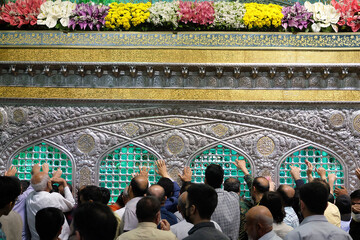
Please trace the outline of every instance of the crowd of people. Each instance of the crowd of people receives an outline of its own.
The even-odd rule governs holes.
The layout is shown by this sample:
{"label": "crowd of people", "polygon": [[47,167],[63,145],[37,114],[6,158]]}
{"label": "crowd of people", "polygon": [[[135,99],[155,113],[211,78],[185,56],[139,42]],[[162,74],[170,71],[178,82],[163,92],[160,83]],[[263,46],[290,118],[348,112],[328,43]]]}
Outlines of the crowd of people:
{"label": "crowd of people", "polygon": [[[148,239],[223,240],[276,240],[280,239],[293,240],[302,239],[315,240],[328,239],[341,240],[349,239],[360,240],[360,188],[349,194],[346,188],[334,188],[336,174],[328,173],[322,167],[315,169],[311,163],[307,161],[307,182],[300,177],[300,169],[292,165],[290,172],[296,186],[284,185],[276,186],[269,176],[260,176],[253,178],[246,167],[245,160],[235,160],[234,165],[244,173],[244,178],[252,198],[247,200],[241,192],[241,184],[238,178],[227,178],[224,182],[224,171],[220,165],[212,164],[207,166],[203,184],[192,183],[192,170],[187,166],[179,176],[181,181],[180,185],[170,177],[164,160],[156,160],[157,172],[161,177],[156,184],[150,185],[148,177],[149,168],[140,167],[138,173],[134,174],[130,183],[121,193],[114,204],[109,204],[110,193],[108,189],[92,185],[83,186],[78,189],[76,202],[73,196],[71,185],[61,178],[62,170],[53,171],[50,178],[48,164],[33,165],[30,183],[24,180],[20,181],[16,176],[17,169],[12,166],[0,179],[0,239],[15,240],[52,240],[57,239],[100,240],[144,240]],[[354,172],[360,181],[360,167]],[[319,174],[320,178],[314,178],[314,170]]]}

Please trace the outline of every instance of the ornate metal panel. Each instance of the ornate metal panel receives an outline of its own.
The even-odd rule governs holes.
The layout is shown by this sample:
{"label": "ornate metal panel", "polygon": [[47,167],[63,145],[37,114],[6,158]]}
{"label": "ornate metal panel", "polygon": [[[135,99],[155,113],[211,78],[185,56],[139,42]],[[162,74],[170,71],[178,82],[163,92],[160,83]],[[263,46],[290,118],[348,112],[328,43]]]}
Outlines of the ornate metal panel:
{"label": "ornate metal panel", "polygon": [[98,103],[90,102],[45,102],[40,104],[21,102],[5,102],[0,105],[0,172],[3,173],[19,150],[43,141],[49,142],[67,151],[74,161],[74,167],[80,171],[74,173],[74,185],[91,183],[96,184],[98,180],[98,166],[105,156],[120,146],[131,144],[147,149],[166,161],[173,179],[177,179],[177,175],[198,153],[217,145],[222,145],[239,152],[254,165],[251,169],[254,175],[272,174],[279,183],[280,163],[293,153],[309,146],[326,151],[337,159],[344,168],[344,185],[352,190],[360,186],[353,172],[359,165],[360,112],[357,105],[322,104],[318,106],[309,104],[298,105],[290,104],[228,104],[190,103],[181,105],[163,102],[159,103]]}

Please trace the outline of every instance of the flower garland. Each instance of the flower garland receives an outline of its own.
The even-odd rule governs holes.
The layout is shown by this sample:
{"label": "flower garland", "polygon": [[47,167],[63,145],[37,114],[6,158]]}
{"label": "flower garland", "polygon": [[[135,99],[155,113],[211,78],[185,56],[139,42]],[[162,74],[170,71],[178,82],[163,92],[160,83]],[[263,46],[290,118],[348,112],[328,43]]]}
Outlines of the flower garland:
{"label": "flower garland", "polygon": [[[220,1],[215,2],[209,1],[196,2],[184,1],[145,3],[125,3],[111,2],[109,6],[93,3],[88,0],[78,0],[83,3],[75,3],[68,1],[54,0],[16,0],[16,2],[9,2],[0,7],[0,24],[2,29],[14,27],[25,29],[29,26],[35,27],[43,25],[50,29],[55,28],[68,31],[77,29],[86,30],[170,30],[230,30],[281,31],[311,31],[315,32],[326,31],[350,31],[357,32],[360,28],[360,5],[358,0],[332,0],[330,4],[304,2],[304,6],[298,2],[288,8],[273,4],[247,3]],[[107,4],[110,0],[98,0]]]}

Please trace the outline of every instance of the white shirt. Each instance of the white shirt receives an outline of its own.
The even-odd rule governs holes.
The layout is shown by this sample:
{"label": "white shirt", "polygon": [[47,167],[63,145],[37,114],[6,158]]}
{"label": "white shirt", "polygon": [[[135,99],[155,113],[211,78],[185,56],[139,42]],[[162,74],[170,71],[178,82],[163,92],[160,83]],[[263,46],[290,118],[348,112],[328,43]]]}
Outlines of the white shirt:
{"label": "white shirt", "polygon": [[136,206],[138,202],[142,197],[136,197],[127,202],[125,211],[123,217],[122,221],[124,225],[123,230],[125,231],[129,231],[136,228],[138,224],[138,220],[136,214]]}
{"label": "white shirt", "polygon": [[120,208],[120,209],[115,211],[114,213],[119,216],[120,219],[122,219],[126,208],[126,206],[122,208]]}
{"label": "white shirt", "polygon": [[[178,223],[171,226],[170,225],[170,230],[175,234],[178,240],[181,240],[188,236],[188,232],[194,225],[188,222],[184,219]],[[211,220],[214,224],[216,229],[222,232],[221,227],[215,222]]]}
{"label": "white shirt", "polygon": [[[40,210],[44,208],[50,207],[54,207],[59,209],[64,212],[71,211],[75,204],[75,201],[70,191],[69,187],[64,188],[65,198],[60,194],[55,192],[51,193],[44,191],[36,192],[34,191],[30,193],[26,200],[27,219],[29,228],[31,233],[31,240],[39,240],[39,237],[36,231],[35,224],[35,219],[36,213]],[[70,230],[68,223],[65,218],[65,221],[62,227],[62,231],[59,237],[61,239],[67,240],[69,236]]]}

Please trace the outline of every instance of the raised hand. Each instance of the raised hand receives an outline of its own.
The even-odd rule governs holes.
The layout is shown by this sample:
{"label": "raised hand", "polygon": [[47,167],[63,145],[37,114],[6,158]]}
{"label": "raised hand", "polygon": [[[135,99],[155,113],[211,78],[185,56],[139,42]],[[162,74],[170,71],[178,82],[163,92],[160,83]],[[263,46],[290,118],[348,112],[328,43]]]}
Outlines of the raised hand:
{"label": "raised hand", "polygon": [[157,160],[156,163],[157,168],[159,168],[155,171],[162,177],[170,178],[170,175],[168,174],[166,165],[164,160]]}
{"label": "raised hand", "polygon": [[358,168],[355,170],[355,174],[360,181],[360,168]]}
{"label": "raised hand", "polygon": [[320,178],[326,181],[326,170],[322,167],[320,167],[316,169],[316,172],[319,174]]}
{"label": "raised hand", "polygon": [[189,166],[188,166],[184,168],[182,176],[180,173],[178,175],[183,182],[191,182],[192,174],[192,172]]}
{"label": "raised hand", "polygon": [[59,168],[55,171],[54,169],[52,173],[53,177],[54,178],[60,178],[62,174],[62,170]]}
{"label": "raised hand", "polygon": [[13,166],[9,166],[11,167],[6,171],[5,172],[5,176],[15,176],[16,172],[17,172],[17,168],[16,167],[12,165]]}
{"label": "raised hand", "polygon": [[348,195],[348,192],[346,188],[344,187],[339,187],[341,188],[336,187],[334,191],[336,197],[338,197],[342,195]]}
{"label": "raised hand", "polygon": [[49,167],[48,163],[44,163],[42,166],[42,168],[43,172],[48,173],[49,173]]}
{"label": "raised hand", "polygon": [[234,163],[233,161],[232,164],[233,164],[239,169],[246,175],[249,175],[248,169],[246,167],[246,161],[244,160],[240,160],[236,159]]}
{"label": "raised hand", "polygon": [[299,167],[294,166],[290,165],[289,164],[291,171],[290,169],[290,173],[294,180],[298,180],[301,179],[300,176],[300,171]]}

